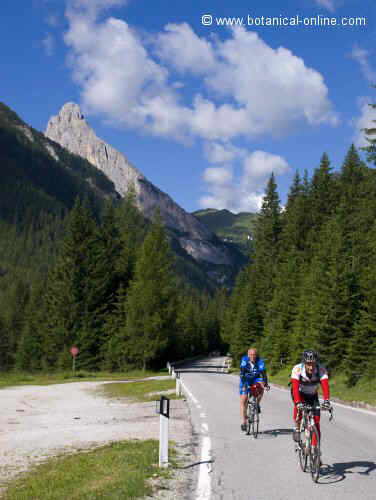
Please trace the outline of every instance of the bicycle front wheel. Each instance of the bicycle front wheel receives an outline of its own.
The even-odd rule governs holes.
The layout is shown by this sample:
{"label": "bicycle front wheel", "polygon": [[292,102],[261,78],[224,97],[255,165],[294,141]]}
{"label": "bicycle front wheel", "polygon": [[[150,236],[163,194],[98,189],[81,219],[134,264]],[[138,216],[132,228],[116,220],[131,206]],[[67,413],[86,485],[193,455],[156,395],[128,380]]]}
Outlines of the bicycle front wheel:
{"label": "bicycle front wheel", "polygon": [[252,428],[255,416],[253,410],[252,405],[249,404],[248,406],[247,413],[247,425],[246,434],[249,435],[251,434],[252,430]]}
{"label": "bicycle front wheel", "polygon": [[308,455],[307,453],[309,448],[309,439],[308,441],[306,434],[305,429],[303,426],[300,431],[300,439],[298,445],[299,464],[303,472],[306,472],[307,469]]}
{"label": "bicycle front wheel", "polygon": [[[320,439],[318,431],[315,425],[311,430],[310,451],[309,455],[310,459],[310,469],[312,480],[317,483],[320,473],[320,457],[321,459],[320,450]],[[311,444],[314,442],[316,443],[315,445]]]}

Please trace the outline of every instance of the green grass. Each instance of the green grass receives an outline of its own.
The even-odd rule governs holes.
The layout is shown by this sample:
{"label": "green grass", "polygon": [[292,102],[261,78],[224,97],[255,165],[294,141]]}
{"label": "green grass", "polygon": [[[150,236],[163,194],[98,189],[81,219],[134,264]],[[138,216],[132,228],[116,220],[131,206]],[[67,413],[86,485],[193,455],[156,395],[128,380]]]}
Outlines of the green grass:
{"label": "green grass", "polygon": [[4,495],[4,500],[55,500],[136,499],[153,493],[148,480],[155,475],[169,477],[170,471],[158,469],[158,442],[154,440],[147,440],[143,441],[133,440],[115,443],[90,451],[57,458],[50,459],[45,463],[37,466],[11,483]]}
{"label": "green grass", "polygon": [[0,389],[12,386],[27,385],[46,385],[82,381],[126,380],[135,380],[152,376],[156,376],[167,375],[167,368],[159,371],[149,371],[135,370],[119,373],[78,371],[74,374],[71,372],[47,373],[39,373],[31,374],[19,372],[4,373],[0,373]]}
{"label": "green grass", "polygon": [[[165,380],[155,380],[141,381],[129,383],[116,383],[106,384],[99,389],[98,390],[107,397],[118,397],[126,398],[134,402],[142,402],[155,401],[159,397],[156,395],[150,395],[150,393],[165,391],[167,391],[175,388],[176,384],[175,380],[169,378]],[[170,394],[167,396],[171,399],[179,399],[175,394]]]}
{"label": "green grass", "polygon": [[[376,406],[376,380],[365,380],[361,379],[354,387],[348,387],[346,383],[346,376],[343,374],[337,374],[330,378],[330,387],[331,397],[337,398],[349,402],[364,402]],[[269,375],[269,379],[273,383],[279,384],[286,387],[290,379],[291,369],[285,368],[273,376]]]}

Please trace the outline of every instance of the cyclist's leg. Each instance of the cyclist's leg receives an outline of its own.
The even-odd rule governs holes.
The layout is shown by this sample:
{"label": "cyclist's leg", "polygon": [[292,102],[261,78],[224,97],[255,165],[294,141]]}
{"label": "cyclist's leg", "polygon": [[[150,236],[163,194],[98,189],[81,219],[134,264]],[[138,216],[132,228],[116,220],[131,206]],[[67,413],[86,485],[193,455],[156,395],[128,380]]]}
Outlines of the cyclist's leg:
{"label": "cyclist's leg", "polygon": [[[292,389],[291,390],[291,396],[293,403],[293,417],[295,428],[294,426],[293,436],[293,440],[298,442],[300,437],[300,428],[301,414],[299,414],[293,398]],[[305,402],[305,398],[303,394],[301,392],[300,394],[303,402]]]}
{"label": "cyclist's leg", "polygon": [[254,379],[256,380],[252,383],[256,384],[260,392],[259,393],[256,399],[257,401],[259,411],[261,411],[260,407],[260,403],[263,397],[264,393],[264,384],[263,379]]}
{"label": "cyclist's leg", "polygon": [[[314,413],[314,420],[318,433],[319,439],[321,440],[320,418],[320,405],[318,397],[318,395],[317,394],[313,400],[314,408],[315,406]],[[316,438],[314,438],[312,443],[314,446],[318,443],[316,443]]]}
{"label": "cyclist's leg", "polygon": [[247,405],[249,392],[249,388],[248,384],[241,381],[239,386],[240,400],[240,406],[241,426],[242,430],[245,430],[247,421]]}
{"label": "cyclist's leg", "polygon": [[[308,404],[312,405],[314,408],[314,420],[318,433],[319,440],[321,436],[320,427],[320,409],[318,396],[319,395],[315,394],[313,395],[306,395],[305,398]],[[315,446],[317,445],[317,438],[315,434],[312,437],[312,445]]]}

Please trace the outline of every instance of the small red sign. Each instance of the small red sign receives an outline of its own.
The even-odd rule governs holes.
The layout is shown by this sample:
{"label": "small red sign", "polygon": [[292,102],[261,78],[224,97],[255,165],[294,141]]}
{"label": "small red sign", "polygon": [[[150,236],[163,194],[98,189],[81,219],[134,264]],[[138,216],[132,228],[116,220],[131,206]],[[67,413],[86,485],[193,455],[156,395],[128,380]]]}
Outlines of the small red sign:
{"label": "small red sign", "polygon": [[76,346],[72,346],[70,350],[71,355],[74,357],[76,357],[79,352],[79,350]]}

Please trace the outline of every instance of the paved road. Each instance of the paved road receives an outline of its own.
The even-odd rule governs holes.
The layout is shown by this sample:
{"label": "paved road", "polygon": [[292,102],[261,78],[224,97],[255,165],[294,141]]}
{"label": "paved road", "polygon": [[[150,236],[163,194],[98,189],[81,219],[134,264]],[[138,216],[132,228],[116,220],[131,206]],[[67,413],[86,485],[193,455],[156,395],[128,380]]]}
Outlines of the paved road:
{"label": "paved road", "polygon": [[200,435],[202,464],[198,466],[198,486],[194,495],[194,499],[231,500],[308,500],[320,498],[330,500],[376,499],[376,414],[335,405],[335,418],[330,424],[326,413],[322,415],[323,440],[322,445],[324,467],[318,484],[313,483],[309,474],[300,471],[291,435],[292,421],[292,407],[288,392],[274,387],[263,397],[260,434],[257,440],[240,432],[238,377],[222,373],[223,358],[212,358],[181,368],[181,379],[189,394],[194,429]]}

